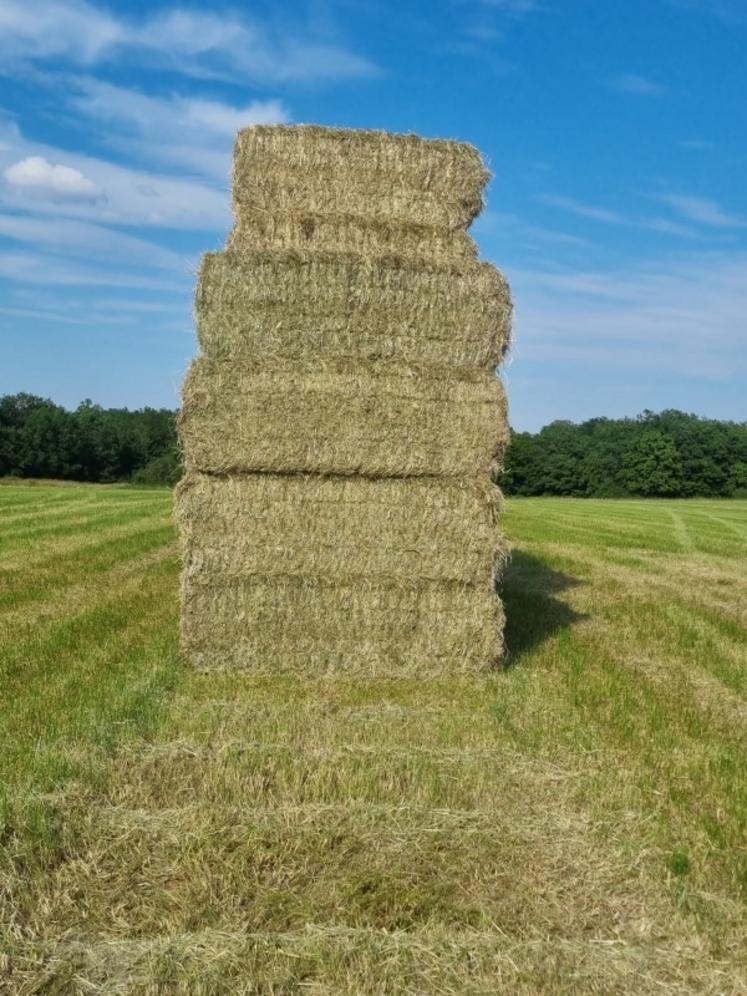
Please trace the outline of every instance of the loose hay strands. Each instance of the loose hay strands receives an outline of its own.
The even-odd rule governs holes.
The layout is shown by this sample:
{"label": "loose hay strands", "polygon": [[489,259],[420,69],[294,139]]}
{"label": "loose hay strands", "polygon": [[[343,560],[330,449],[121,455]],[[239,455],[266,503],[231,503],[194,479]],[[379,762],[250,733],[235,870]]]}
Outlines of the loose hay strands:
{"label": "loose hay strands", "polygon": [[396,254],[402,257],[438,262],[457,262],[477,259],[477,245],[465,231],[364,216],[335,214],[315,215],[304,212],[257,211],[242,205],[227,241],[227,249],[236,251],[265,250],[294,250],[304,252],[338,251],[343,253],[354,252],[367,256]]}
{"label": "loose hay strands", "polygon": [[489,474],[508,443],[505,395],[501,383],[491,372],[466,368],[413,367],[393,364],[331,362],[275,364],[223,363],[201,359],[195,360],[185,382],[179,428],[187,469],[219,474],[243,472],[362,474],[369,476],[449,476]]}
{"label": "loose hay strands", "polygon": [[310,125],[268,126],[252,126],[239,132],[234,151],[233,193],[236,216],[240,216],[244,210],[314,214],[350,214],[457,229],[467,227],[482,208],[483,191],[489,175],[477,149],[467,144],[382,132],[324,128]]}
{"label": "loose hay strands", "polygon": [[267,577],[235,582],[197,575],[183,578],[181,632],[183,649],[198,669],[248,668],[256,672],[285,673],[338,671],[382,675],[477,672],[502,656],[503,609],[492,589],[442,582],[386,584],[368,580],[340,582],[317,578],[293,577]]}
{"label": "loose hay strands", "polygon": [[203,258],[196,296],[198,339],[205,355],[211,358],[297,358],[340,357],[354,359],[387,359],[406,362],[495,367],[508,347],[512,307],[509,289],[501,274],[490,264],[473,261],[449,265],[409,261],[395,256],[370,259],[355,253],[291,252],[209,253]]}
{"label": "loose hay strands", "polygon": [[499,491],[487,482],[344,478],[255,475],[220,479],[201,474],[186,477],[178,487],[176,510],[181,529],[186,577],[203,576],[226,581],[260,575],[301,575],[343,580],[364,577],[394,582],[418,579],[462,581],[487,587],[505,553],[495,524]]}

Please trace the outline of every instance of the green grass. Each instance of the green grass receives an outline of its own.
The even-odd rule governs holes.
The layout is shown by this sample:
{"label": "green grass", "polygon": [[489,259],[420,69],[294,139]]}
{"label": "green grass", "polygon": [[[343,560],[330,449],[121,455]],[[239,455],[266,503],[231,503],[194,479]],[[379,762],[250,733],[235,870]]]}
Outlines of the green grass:
{"label": "green grass", "polygon": [[177,650],[177,552],[165,490],[40,485],[0,487],[0,992],[68,994],[513,993],[517,994],[745,993],[747,789],[747,502],[509,499],[504,523],[515,550],[504,586],[510,657],[505,671],[481,677],[370,679],[363,669],[340,676],[198,675],[183,666]]}

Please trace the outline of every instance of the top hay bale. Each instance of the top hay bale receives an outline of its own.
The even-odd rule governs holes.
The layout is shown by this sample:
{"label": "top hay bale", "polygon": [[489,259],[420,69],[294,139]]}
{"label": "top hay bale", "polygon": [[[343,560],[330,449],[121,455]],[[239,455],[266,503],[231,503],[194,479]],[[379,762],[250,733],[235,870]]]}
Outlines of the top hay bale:
{"label": "top hay bale", "polygon": [[384,222],[455,231],[466,229],[482,208],[484,190],[489,174],[476,147],[448,140],[429,140],[413,135],[360,130],[335,129],[308,125],[286,126],[259,126],[249,127],[239,132],[235,148],[233,178],[233,201],[238,226],[246,218],[270,215],[314,219],[359,217],[380,224]]}

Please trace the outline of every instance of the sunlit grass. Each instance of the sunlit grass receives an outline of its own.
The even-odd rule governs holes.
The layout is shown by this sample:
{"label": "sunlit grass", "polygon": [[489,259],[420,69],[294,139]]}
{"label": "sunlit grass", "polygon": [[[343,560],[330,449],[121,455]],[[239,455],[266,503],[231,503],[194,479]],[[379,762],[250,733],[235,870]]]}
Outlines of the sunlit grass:
{"label": "sunlit grass", "polygon": [[0,939],[0,991],[64,993],[483,993],[742,993],[747,873],[747,707],[746,702],[747,502],[509,499],[504,522],[515,551],[504,585],[509,655],[504,671],[483,677],[393,678],[193,674],[179,660],[176,631],[178,561],[167,492],[114,487],[0,487]]}

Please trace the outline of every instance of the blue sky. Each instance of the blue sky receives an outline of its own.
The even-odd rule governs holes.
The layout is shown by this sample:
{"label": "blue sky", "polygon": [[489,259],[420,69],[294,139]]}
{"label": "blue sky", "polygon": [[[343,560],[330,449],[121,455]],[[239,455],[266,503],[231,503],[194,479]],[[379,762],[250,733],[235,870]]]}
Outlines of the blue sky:
{"label": "blue sky", "polygon": [[0,0],[0,393],[28,390],[72,407],[86,396],[105,405],[177,405],[180,380],[195,349],[191,312],[195,271],[201,251],[220,249],[230,224],[228,177],[233,134],[244,123],[287,121],[381,128],[468,140],[480,146],[494,174],[486,210],[473,228],[484,257],[495,262],[511,280],[516,308],[514,348],[504,370],[515,428],[532,430],[556,418],[633,415],[645,408],[675,407],[713,417],[747,419],[747,58],[747,1],[737,0],[429,0],[428,4],[371,0],[312,0],[308,3],[198,4]]}

